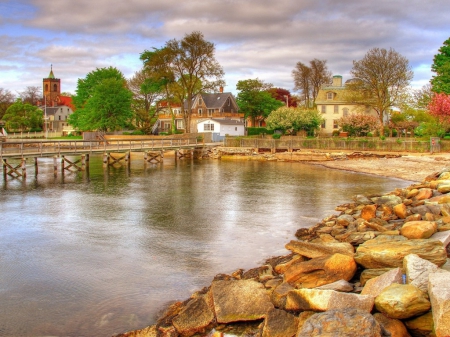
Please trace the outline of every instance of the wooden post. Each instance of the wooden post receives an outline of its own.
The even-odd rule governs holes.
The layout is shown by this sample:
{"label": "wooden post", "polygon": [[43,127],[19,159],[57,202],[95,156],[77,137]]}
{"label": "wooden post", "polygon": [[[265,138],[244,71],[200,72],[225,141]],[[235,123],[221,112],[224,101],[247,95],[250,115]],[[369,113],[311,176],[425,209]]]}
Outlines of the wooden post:
{"label": "wooden post", "polygon": [[109,156],[106,152],[105,152],[103,156],[103,167],[107,167],[108,166]]}
{"label": "wooden post", "polygon": [[81,170],[84,171],[86,170],[86,155],[83,154],[81,157]]}
{"label": "wooden post", "polygon": [[65,167],[65,162],[64,155],[62,155],[61,158],[61,172],[63,176],[65,172],[64,173]]}
{"label": "wooden post", "polygon": [[7,164],[7,159],[3,159],[3,174],[5,181],[7,177],[7,167],[6,162]]}
{"label": "wooden post", "polygon": [[175,150],[175,163],[177,163],[179,152],[179,150]]}
{"label": "wooden post", "polygon": [[36,156],[34,159],[35,172],[35,176],[39,175],[38,174],[38,159]]}
{"label": "wooden post", "polygon": [[57,175],[57,157],[56,154],[53,158],[54,175],[55,178]]}
{"label": "wooden post", "polygon": [[86,167],[88,170],[89,166],[89,161],[90,157],[89,154],[86,154]]}
{"label": "wooden post", "polygon": [[23,178],[26,178],[26,158],[22,158],[21,168],[22,170],[22,174]]}

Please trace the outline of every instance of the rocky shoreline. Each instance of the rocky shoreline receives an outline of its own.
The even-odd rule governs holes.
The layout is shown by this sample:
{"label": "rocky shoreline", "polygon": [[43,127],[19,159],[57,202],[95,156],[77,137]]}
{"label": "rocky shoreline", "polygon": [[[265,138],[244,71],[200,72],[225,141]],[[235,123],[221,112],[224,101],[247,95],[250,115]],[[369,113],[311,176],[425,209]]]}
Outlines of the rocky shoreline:
{"label": "rocky shoreline", "polygon": [[[170,306],[155,325],[116,336],[123,337],[174,336],[259,336],[263,337],[316,336],[450,336],[450,270],[447,251],[450,239],[450,168],[432,174],[420,183],[382,195],[357,195],[352,202],[337,207],[338,214],[328,217],[309,229],[299,229],[296,234],[297,240],[292,240],[285,247],[293,253],[285,256],[268,259],[264,265],[247,271],[238,270],[229,275],[218,274],[209,286],[194,294],[184,302],[178,302]],[[435,166],[428,164],[428,172]]]}

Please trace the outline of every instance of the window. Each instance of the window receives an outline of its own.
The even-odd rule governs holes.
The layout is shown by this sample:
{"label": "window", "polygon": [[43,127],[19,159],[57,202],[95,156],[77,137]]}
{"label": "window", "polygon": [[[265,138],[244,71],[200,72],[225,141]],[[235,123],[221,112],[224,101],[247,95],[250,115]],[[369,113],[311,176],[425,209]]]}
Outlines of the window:
{"label": "window", "polygon": [[348,116],[349,110],[348,108],[344,108],[343,111],[343,116]]}
{"label": "window", "polygon": [[176,123],[176,128],[179,129],[184,129],[184,121],[182,120],[177,120]]}
{"label": "window", "polygon": [[59,115],[58,118],[58,120],[61,120],[61,115]]}
{"label": "window", "polygon": [[325,129],[326,127],[326,121],[324,120],[321,125],[321,128]]}
{"label": "window", "polygon": [[327,100],[332,100],[334,97],[334,93],[332,92],[327,92]]}
{"label": "window", "polygon": [[63,112],[63,108],[61,106],[60,110],[61,114]]}
{"label": "window", "polygon": [[210,123],[205,123],[204,126],[204,131],[214,131],[214,124]]}
{"label": "window", "polygon": [[321,107],[321,113],[324,114],[326,113],[326,107],[327,106],[323,105]]}
{"label": "window", "polygon": [[65,119],[66,121],[68,117],[68,116],[66,114]]}
{"label": "window", "polygon": [[57,85],[55,84],[54,83],[53,90],[54,91],[56,92],[57,90]]}
{"label": "window", "polygon": [[334,112],[335,114],[339,113],[339,106],[338,105],[334,105]]}
{"label": "window", "polygon": [[202,114],[202,110],[200,107],[198,110],[198,116],[200,116],[201,118]]}
{"label": "window", "polygon": [[227,101],[228,102],[228,106],[232,105],[231,104],[231,101],[229,97]]}
{"label": "window", "polygon": [[197,104],[202,105],[203,103],[202,98],[199,98],[199,103]]}
{"label": "window", "polygon": [[333,119],[333,127],[334,129],[338,129],[339,127],[338,122],[339,121],[335,119],[334,121]]}
{"label": "window", "polygon": [[208,112],[208,117],[211,117],[213,115],[214,111],[214,109],[209,109],[207,110]]}
{"label": "window", "polygon": [[169,130],[171,125],[171,123],[169,122],[164,122],[163,125],[163,130]]}
{"label": "window", "polygon": [[235,127],[235,131],[237,131],[237,127]]}

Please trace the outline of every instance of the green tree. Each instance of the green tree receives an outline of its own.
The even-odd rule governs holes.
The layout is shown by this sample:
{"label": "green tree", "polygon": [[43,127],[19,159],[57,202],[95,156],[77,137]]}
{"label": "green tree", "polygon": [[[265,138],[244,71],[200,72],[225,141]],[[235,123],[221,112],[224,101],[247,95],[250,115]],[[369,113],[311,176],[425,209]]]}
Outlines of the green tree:
{"label": "green tree", "polygon": [[441,93],[450,94],[450,39],[447,39],[439,50],[439,53],[434,56],[433,63],[430,69],[437,74],[431,78],[432,90],[437,93]]}
{"label": "green tree", "polygon": [[359,105],[363,110],[367,107],[371,107],[377,112],[380,123],[380,134],[383,135],[384,131],[383,127],[385,115],[398,103],[404,90],[409,84],[413,76],[413,72],[410,69],[408,60],[392,49],[388,50],[384,49],[374,48],[367,52],[363,59],[358,61],[353,61],[353,67],[351,71],[354,80],[347,84],[348,92],[346,99],[351,103]]}
{"label": "green tree", "polygon": [[236,101],[239,107],[239,110],[243,112],[246,118],[251,118],[253,127],[255,124],[256,118],[260,117],[267,118],[271,112],[284,105],[284,103],[274,98],[269,91],[272,87],[272,85],[256,78],[256,79],[241,80],[237,82],[236,89],[239,91],[237,95]]}
{"label": "green tree", "polygon": [[267,128],[271,130],[280,130],[284,133],[288,132],[294,134],[303,129],[308,135],[314,135],[314,132],[319,129],[323,121],[321,114],[315,109],[311,109],[288,107],[280,107],[269,115],[266,120]]}
{"label": "green tree", "polygon": [[86,78],[78,80],[76,94],[72,99],[76,108],[73,114],[69,115],[69,123],[73,126],[81,130],[98,130],[104,132],[126,127],[130,122],[133,116],[131,108],[131,104],[133,93],[126,87],[126,81],[122,73],[117,69],[113,67],[97,69],[87,74]]}
{"label": "green tree", "polygon": [[43,112],[38,107],[28,103],[24,103],[20,97],[6,110],[5,116],[4,114],[3,119],[5,121],[5,125],[8,130],[21,131],[27,131],[31,129],[38,129],[42,127],[43,123]]}
{"label": "green tree", "polygon": [[190,34],[186,34],[182,40],[173,39],[168,41],[163,48],[145,52],[140,55],[146,68],[155,68],[160,72],[159,79],[167,81],[167,86],[172,84],[177,87],[174,91],[181,100],[181,102],[186,102],[187,108],[182,110],[185,123],[185,130],[189,134],[192,108],[192,98],[200,92],[216,91],[219,87],[224,85],[223,77],[224,73],[222,68],[215,58],[215,44],[205,40],[201,32],[196,31]]}

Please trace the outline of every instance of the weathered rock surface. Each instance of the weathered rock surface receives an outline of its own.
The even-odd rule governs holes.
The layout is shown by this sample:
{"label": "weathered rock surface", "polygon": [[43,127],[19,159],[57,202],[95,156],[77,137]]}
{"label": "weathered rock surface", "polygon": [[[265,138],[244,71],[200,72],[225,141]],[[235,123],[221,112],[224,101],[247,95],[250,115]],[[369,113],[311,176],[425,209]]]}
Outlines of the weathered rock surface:
{"label": "weathered rock surface", "polygon": [[432,312],[428,312],[424,314],[404,321],[405,325],[410,333],[413,337],[437,337],[434,333],[434,324],[432,314]]}
{"label": "weathered rock surface", "polygon": [[262,337],[281,337],[294,336],[298,329],[299,319],[293,315],[288,313],[285,310],[271,309],[268,313],[263,325],[262,333]]}
{"label": "weathered rock surface", "polygon": [[429,261],[439,266],[443,265],[446,261],[446,252],[441,242],[436,240],[419,239],[417,240],[408,240],[404,241],[397,239],[382,241],[375,239],[366,242],[358,247],[356,251],[355,258],[356,262],[366,268],[376,268],[399,267],[403,267],[403,258],[407,255],[412,254],[416,254],[420,257]]}
{"label": "weathered rock surface", "polygon": [[387,331],[391,334],[391,337],[411,337],[406,328],[403,322],[397,319],[390,318],[380,313],[375,313],[373,316],[380,325]]}
{"label": "weathered rock surface", "polygon": [[404,259],[404,264],[403,266],[405,271],[407,283],[415,286],[424,292],[428,292],[428,282],[429,274],[440,270],[438,266],[433,263],[428,261],[421,258],[415,254],[408,254]]}
{"label": "weathered rock surface", "polygon": [[353,277],[357,269],[355,261],[352,257],[338,253],[330,256],[316,258],[303,262],[294,263],[288,268],[285,271],[284,277],[285,281],[297,287],[312,288],[337,281],[342,279],[348,281]]}
{"label": "weathered rock surface", "polygon": [[437,232],[437,226],[436,222],[432,221],[409,221],[404,224],[400,230],[400,234],[410,239],[426,239],[430,238],[433,234]]}
{"label": "weathered rock surface", "polygon": [[430,310],[431,305],[426,294],[416,287],[412,285],[392,284],[383,290],[375,299],[375,305],[376,309],[390,318],[405,319],[420,315]]}
{"label": "weathered rock surface", "polygon": [[203,332],[210,324],[215,318],[214,313],[212,309],[208,304],[205,296],[201,296],[191,300],[172,321],[173,325],[180,334],[188,337],[193,335],[198,332]]}
{"label": "weathered rock surface", "polygon": [[379,276],[395,268],[377,268],[375,269],[364,269],[361,273],[360,278],[360,282],[361,286],[365,286],[366,282],[371,279]]}
{"label": "weathered rock surface", "polygon": [[384,289],[394,283],[401,284],[402,282],[402,277],[403,273],[401,268],[395,268],[377,277],[371,279],[367,281],[362,291],[361,290],[361,295],[369,295],[374,297],[374,298],[378,296]]}
{"label": "weathered rock surface", "polygon": [[350,292],[354,290],[354,288],[353,284],[347,281],[343,280],[340,280],[329,284],[323,285],[316,288],[314,289],[325,290],[331,290],[343,292]]}
{"label": "weathered rock surface", "polygon": [[438,337],[450,336],[450,272],[444,272],[442,273],[430,273],[429,278],[428,291],[430,298],[436,335]]}
{"label": "weathered rock surface", "polygon": [[268,311],[274,307],[262,283],[252,280],[224,280],[222,281],[213,281],[211,285],[211,289],[215,312],[218,323],[225,323],[241,321],[249,321],[264,318]]}
{"label": "weathered rock surface", "polygon": [[295,253],[309,258],[315,258],[332,255],[338,253],[345,255],[352,256],[353,258],[354,252],[354,248],[351,244],[347,243],[338,242],[324,243],[313,243],[293,240],[285,245],[286,249],[290,250]]}
{"label": "weathered rock surface", "polygon": [[298,337],[328,337],[335,336],[358,337],[364,336],[367,337],[387,337],[389,335],[373,317],[370,313],[355,309],[344,309],[340,310],[333,310],[313,315],[304,323],[297,336]]}

